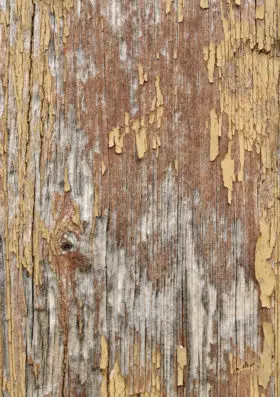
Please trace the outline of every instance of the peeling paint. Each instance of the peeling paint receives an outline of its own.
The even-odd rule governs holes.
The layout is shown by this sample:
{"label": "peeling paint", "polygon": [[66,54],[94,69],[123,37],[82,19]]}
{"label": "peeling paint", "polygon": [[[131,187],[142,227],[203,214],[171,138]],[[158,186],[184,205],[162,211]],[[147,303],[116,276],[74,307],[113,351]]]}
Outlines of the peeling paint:
{"label": "peeling paint", "polygon": [[[160,85],[160,77],[157,75],[154,84],[155,88],[155,94],[151,103],[151,109],[149,113],[138,118],[134,118],[127,112],[124,113],[124,123],[112,129],[109,133],[109,148],[115,148],[115,152],[119,154],[123,153],[124,141],[125,136],[131,130],[134,132],[137,155],[138,159],[143,159],[149,148],[150,147],[155,150],[158,157],[158,149],[160,148],[161,144],[159,133],[150,130],[154,126],[156,130],[160,130],[164,109],[163,94]],[[145,81],[147,81],[147,77],[141,68],[141,74],[139,74],[139,82],[140,86],[144,84]],[[149,132],[152,132],[152,136],[149,138]]]}
{"label": "peeling paint", "polygon": [[257,241],[256,247],[255,260],[255,271],[256,277],[259,283],[261,293],[260,297],[263,307],[271,308],[271,304],[270,299],[275,287],[276,282],[275,275],[274,271],[269,261],[271,257],[274,246],[271,244],[271,240],[270,238],[271,234],[269,225],[264,217],[260,223],[260,235]]}
{"label": "peeling paint", "polygon": [[177,346],[177,385],[179,386],[183,386],[184,382],[184,368],[187,364],[187,353],[186,348],[185,348],[182,346]]}
{"label": "peeling paint", "polygon": [[146,82],[148,81],[147,72],[144,72],[144,70],[143,65],[139,64],[138,68],[139,78],[139,84],[142,85],[143,85],[145,81]]}
{"label": "peeling paint", "polygon": [[274,345],[274,332],[272,324],[268,322],[263,322],[262,326],[264,335],[263,350],[260,357],[260,364],[258,372],[258,381],[259,385],[263,387],[266,390],[271,377],[273,373],[273,367]]}
{"label": "peeling paint", "polygon": [[225,157],[221,164],[223,175],[224,185],[228,190],[228,204],[231,204],[232,199],[233,183],[235,180],[234,165],[234,161],[231,156],[231,143],[229,143],[228,152]]}
{"label": "peeling paint", "polygon": [[221,135],[221,117],[219,117],[219,120],[215,109],[213,108],[210,112],[210,160],[213,161],[215,160],[219,152],[219,138]]}
{"label": "peeling paint", "polygon": [[[276,214],[278,206],[278,165],[276,149],[278,144],[279,106],[277,99],[278,95],[278,81],[280,66],[278,54],[278,42],[279,38],[277,5],[270,1],[251,3],[238,0],[226,4],[220,1],[224,39],[217,43],[210,36],[209,45],[203,48],[203,57],[207,67],[209,82],[218,85],[220,114],[226,116],[227,126],[228,151],[221,163],[224,185],[228,190],[228,203],[232,203],[232,194],[235,184],[240,182],[247,187],[249,166],[252,167],[252,155],[248,152],[254,152],[260,160],[260,167],[257,163],[255,171],[261,173],[257,183],[259,189],[257,203],[260,216],[260,234],[256,242],[255,259],[255,275],[259,285],[261,306],[269,310],[271,319],[262,321],[263,337],[263,350],[260,357],[258,376],[251,379],[251,389],[250,396],[263,396],[267,394],[270,380],[273,375],[279,380],[277,373],[279,354],[273,359],[277,343],[274,339],[280,340],[274,328],[274,319],[278,318],[278,311],[272,302],[278,293],[277,278],[278,271],[276,263],[279,249],[279,218]],[[219,138],[221,134],[215,114],[211,108],[210,113],[211,126],[210,131],[210,161],[219,161]],[[279,383],[273,390],[278,395]],[[256,384],[262,387],[260,391]]]}
{"label": "peeling paint", "polygon": [[202,9],[206,9],[210,7],[209,6],[208,0],[200,0],[200,6]]}

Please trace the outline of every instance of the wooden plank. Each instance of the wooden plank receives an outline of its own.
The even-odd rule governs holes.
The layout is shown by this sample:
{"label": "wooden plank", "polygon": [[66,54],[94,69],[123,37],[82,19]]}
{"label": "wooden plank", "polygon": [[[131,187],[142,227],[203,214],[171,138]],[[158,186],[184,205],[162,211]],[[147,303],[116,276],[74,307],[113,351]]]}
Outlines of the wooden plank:
{"label": "wooden plank", "polygon": [[279,274],[279,7],[274,1],[150,0],[0,0],[0,302],[2,321],[0,336],[0,380],[3,397],[46,396],[234,397],[276,397],[280,394],[279,355],[280,347]]}

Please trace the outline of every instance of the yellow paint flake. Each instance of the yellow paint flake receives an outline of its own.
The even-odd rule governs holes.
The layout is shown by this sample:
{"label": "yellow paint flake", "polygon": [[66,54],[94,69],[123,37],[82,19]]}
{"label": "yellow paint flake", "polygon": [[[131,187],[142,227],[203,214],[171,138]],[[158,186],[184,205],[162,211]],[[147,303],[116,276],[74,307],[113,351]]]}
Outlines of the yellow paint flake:
{"label": "yellow paint flake", "polygon": [[143,117],[139,126],[139,120],[137,120],[133,123],[132,128],[135,132],[136,138],[136,142],[137,154],[139,159],[142,159],[147,151],[147,140],[146,129],[144,119]]}
{"label": "yellow paint flake", "polygon": [[[163,96],[160,85],[160,77],[156,75],[155,84],[155,94],[152,100],[150,112],[148,114],[148,125],[145,116],[131,120],[130,119],[131,115],[127,112],[124,113],[124,125],[122,129],[118,126],[112,129],[109,133],[109,148],[115,147],[116,153],[122,153],[124,142],[124,136],[129,132],[130,128],[134,131],[138,158],[141,159],[143,158],[148,149],[148,130],[155,124],[158,131],[161,127],[161,123],[164,111],[163,100]],[[152,148],[157,150],[157,156],[158,154],[158,150],[161,145],[160,135],[157,132],[152,139]],[[140,70],[140,83],[147,81],[142,69]],[[122,132],[124,128],[124,133]]]}
{"label": "yellow paint flake", "polygon": [[103,370],[107,369],[108,365],[108,344],[106,339],[102,334],[101,337],[101,352],[100,365],[100,369],[104,369]]}
{"label": "yellow paint flake", "polygon": [[157,150],[158,150],[158,149],[161,145],[161,141],[159,136],[158,135],[154,137],[153,136],[152,145],[152,149]]}
{"label": "yellow paint flake", "polygon": [[209,5],[208,0],[200,0],[200,7],[203,9],[208,9],[209,7]]}
{"label": "yellow paint flake", "polygon": [[74,212],[72,216],[72,221],[75,225],[80,226],[81,226],[80,210],[79,205],[77,202],[73,201]]}
{"label": "yellow paint flake", "polygon": [[166,0],[166,9],[165,7],[166,14],[170,13],[171,9],[171,3],[175,0]]}
{"label": "yellow paint flake", "polygon": [[177,385],[179,386],[183,386],[184,382],[184,368],[187,364],[187,352],[185,347],[181,346],[177,346]]}
{"label": "yellow paint flake", "polygon": [[152,355],[152,361],[154,365],[155,369],[159,369],[160,367],[161,361],[161,357],[160,352],[156,352],[154,351]]}
{"label": "yellow paint flake", "polygon": [[108,395],[108,387],[107,382],[108,366],[109,362],[108,355],[108,344],[106,339],[102,334],[101,336],[101,351],[100,364],[100,368],[102,371],[102,376],[100,392],[101,397],[107,397]]}
{"label": "yellow paint flake", "polygon": [[138,68],[139,80],[139,84],[142,85],[143,85],[145,81],[146,83],[148,80],[147,73],[145,72],[144,71],[143,65],[139,64]]}
{"label": "yellow paint flake", "polygon": [[186,0],[178,0],[178,21],[180,24],[183,20],[184,19],[183,10],[185,4],[184,1]]}
{"label": "yellow paint flake", "polygon": [[70,33],[70,29],[68,25],[64,25],[63,36],[63,43],[65,44],[67,41],[67,39]]}
{"label": "yellow paint flake", "polygon": [[103,176],[105,174],[107,169],[106,165],[102,159],[101,170]]}
{"label": "yellow paint flake", "polygon": [[263,387],[266,390],[271,377],[273,373],[273,368],[274,346],[274,332],[272,324],[269,322],[264,322],[262,325],[264,338],[263,345],[263,350],[260,357],[260,363],[258,373],[258,379],[259,385]]}
{"label": "yellow paint flake", "polygon": [[160,77],[158,76],[157,75],[155,83],[156,93],[156,106],[158,107],[163,105],[163,97],[160,86]]}
{"label": "yellow paint flake", "polygon": [[65,192],[69,192],[71,189],[70,182],[69,184],[68,170],[66,166],[64,169],[64,190]]}
{"label": "yellow paint flake", "polygon": [[109,148],[115,147],[115,151],[117,154],[121,154],[123,150],[123,134],[122,134],[119,126],[114,128],[109,132]]}
{"label": "yellow paint flake", "polygon": [[231,157],[231,141],[229,144],[228,152],[225,157],[223,161],[221,162],[221,166],[223,174],[224,188],[225,186],[228,190],[228,203],[231,204],[232,198],[233,183],[235,180],[234,165],[234,161]]}
{"label": "yellow paint flake", "polygon": [[109,380],[109,387],[110,397],[124,397],[128,396],[128,394],[126,390],[125,378],[122,376],[120,368],[118,362],[116,361],[114,366],[111,372]]}
{"label": "yellow paint flake", "polygon": [[274,290],[276,281],[274,272],[271,265],[268,261],[270,258],[272,253],[273,247],[270,243],[270,228],[264,217],[260,223],[260,231],[261,233],[257,241],[256,247],[255,258],[255,274],[259,284],[261,293],[260,297],[263,307],[271,308],[270,298]]}
{"label": "yellow paint flake", "polygon": [[218,119],[217,114],[215,109],[213,108],[210,112],[210,160],[213,161],[215,160],[219,152],[219,138],[221,135],[221,116],[219,120]]}

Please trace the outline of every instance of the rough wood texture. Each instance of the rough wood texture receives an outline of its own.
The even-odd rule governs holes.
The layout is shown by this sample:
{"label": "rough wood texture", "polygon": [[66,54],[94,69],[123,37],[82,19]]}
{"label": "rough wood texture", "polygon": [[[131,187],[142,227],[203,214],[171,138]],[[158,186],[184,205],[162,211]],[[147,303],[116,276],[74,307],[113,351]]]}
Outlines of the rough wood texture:
{"label": "rough wood texture", "polygon": [[279,220],[279,136],[280,4],[274,0],[167,0],[0,0],[0,303],[2,320],[0,330],[0,383],[4,397],[38,396],[163,397],[280,397]]}

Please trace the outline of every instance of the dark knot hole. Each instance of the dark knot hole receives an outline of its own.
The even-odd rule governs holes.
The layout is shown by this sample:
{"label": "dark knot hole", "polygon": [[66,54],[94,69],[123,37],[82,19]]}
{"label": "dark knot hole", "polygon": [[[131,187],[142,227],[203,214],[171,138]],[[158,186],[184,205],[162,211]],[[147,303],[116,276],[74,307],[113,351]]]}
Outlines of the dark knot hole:
{"label": "dark knot hole", "polygon": [[69,241],[64,241],[61,245],[61,249],[64,251],[68,252],[72,250],[74,247],[74,245]]}

